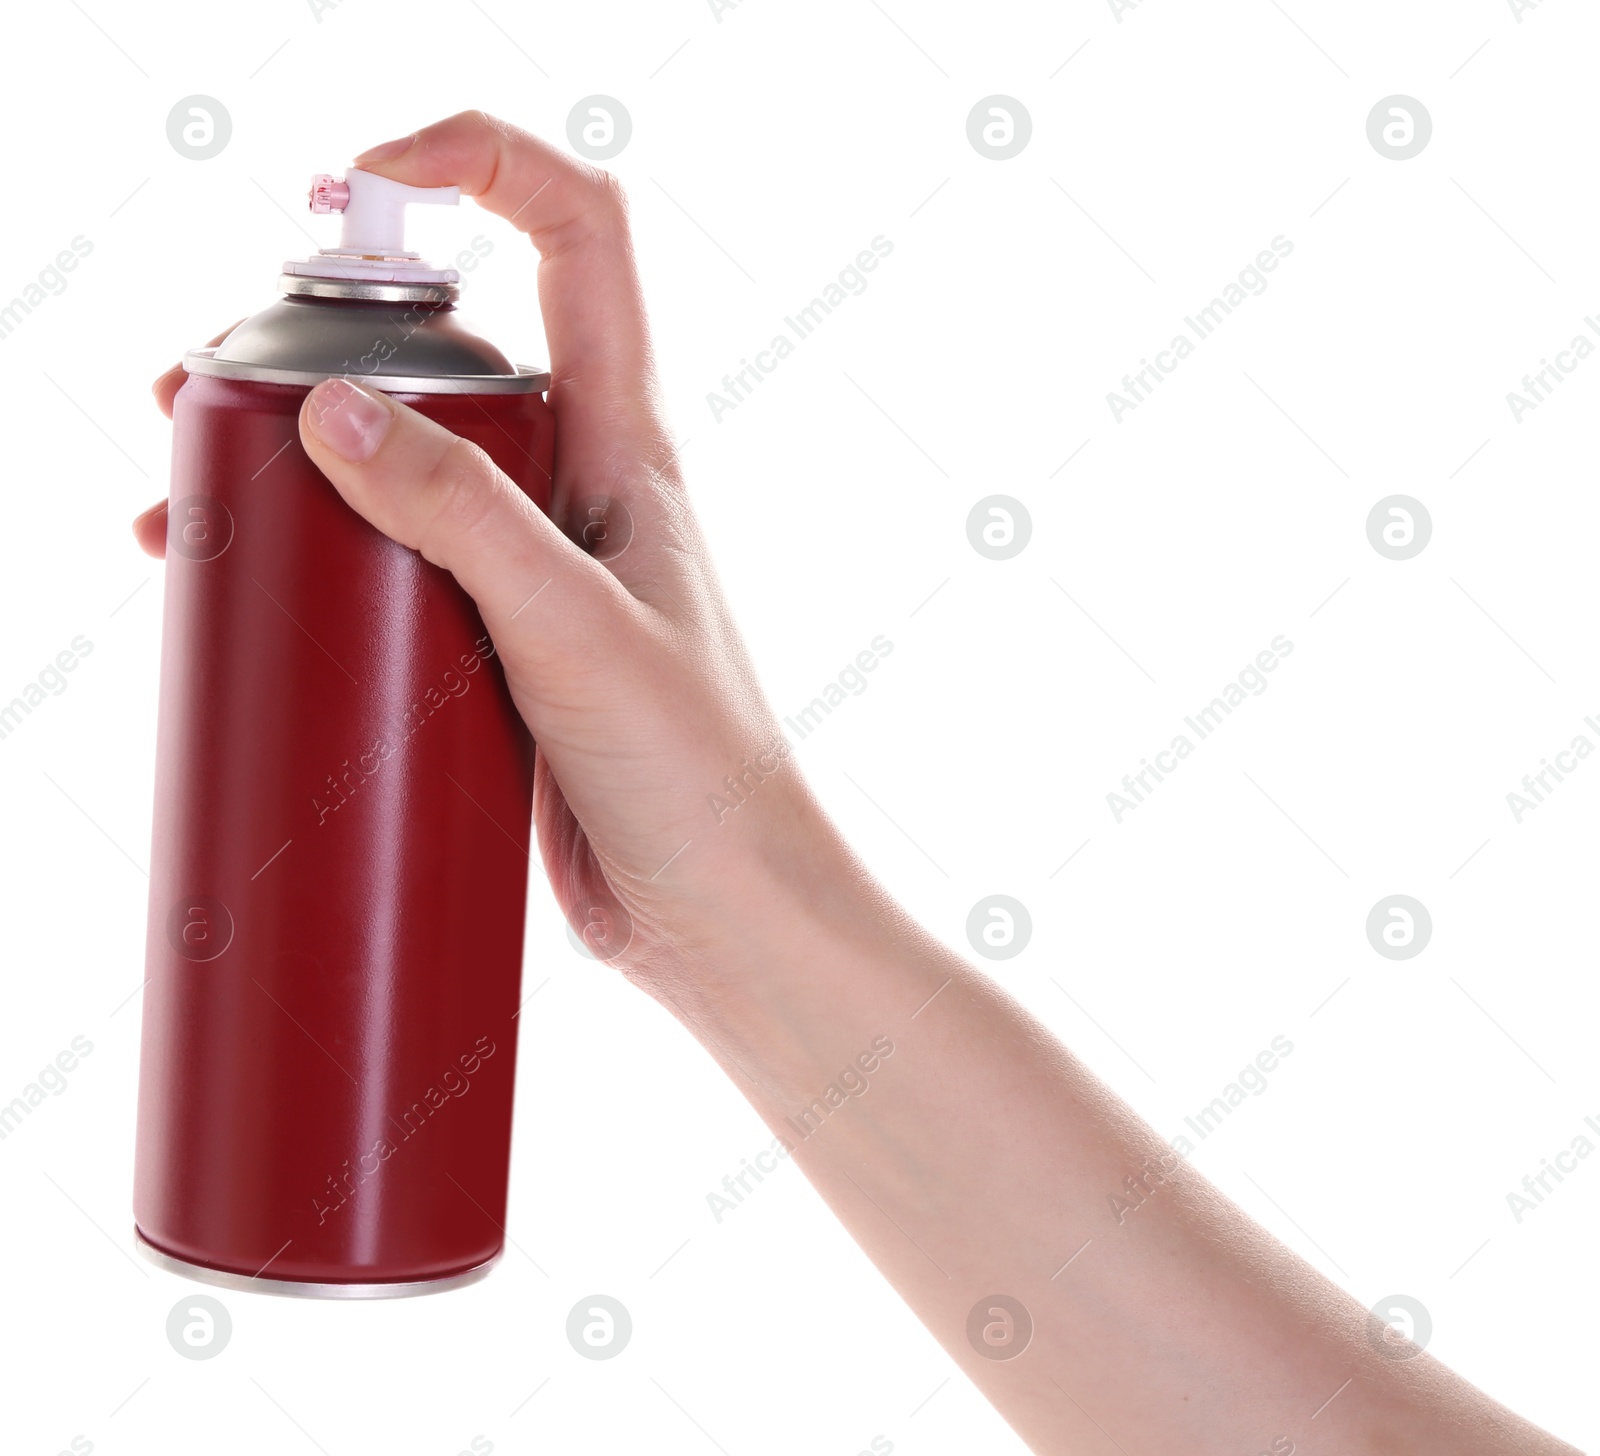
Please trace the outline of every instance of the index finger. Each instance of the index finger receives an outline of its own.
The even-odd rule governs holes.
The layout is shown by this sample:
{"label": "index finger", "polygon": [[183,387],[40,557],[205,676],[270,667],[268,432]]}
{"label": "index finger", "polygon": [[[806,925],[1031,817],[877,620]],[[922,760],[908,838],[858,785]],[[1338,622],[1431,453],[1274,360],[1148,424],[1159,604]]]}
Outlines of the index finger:
{"label": "index finger", "polygon": [[620,451],[632,445],[631,455],[655,470],[673,471],[670,439],[656,415],[654,365],[622,189],[611,175],[571,158],[531,134],[479,111],[468,111],[361,154],[352,165],[416,187],[455,186],[526,234],[540,253],[539,296],[551,358],[550,402],[562,425],[561,463],[581,470],[614,471]]}

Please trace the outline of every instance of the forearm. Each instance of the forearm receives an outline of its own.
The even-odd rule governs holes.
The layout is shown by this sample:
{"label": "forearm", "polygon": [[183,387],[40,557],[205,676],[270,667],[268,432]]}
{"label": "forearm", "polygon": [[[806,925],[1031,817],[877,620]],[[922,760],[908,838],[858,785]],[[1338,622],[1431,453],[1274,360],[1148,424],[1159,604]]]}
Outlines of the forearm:
{"label": "forearm", "polygon": [[[1425,1354],[1383,1341],[1368,1313],[1220,1196],[1008,995],[909,921],[840,853],[831,867],[826,852],[723,915],[747,917],[725,941],[747,948],[735,959],[709,945],[699,966],[665,997],[735,1080],[854,1237],[979,1387],[1037,1452],[1099,1450],[1108,1434],[1131,1456],[1175,1451],[1247,1456],[1290,1440],[1299,1452],[1536,1453],[1572,1450],[1503,1409]],[[1020,1302],[1034,1328],[1021,1355],[986,1359],[969,1337],[969,1316],[999,1294]],[[1132,1175],[1150,1190],[1134,1216],[1120,1221],[1111,1204]],[[991,1353],[1008,1355],[1004,1313],[976,1321],[996,1325]]]}

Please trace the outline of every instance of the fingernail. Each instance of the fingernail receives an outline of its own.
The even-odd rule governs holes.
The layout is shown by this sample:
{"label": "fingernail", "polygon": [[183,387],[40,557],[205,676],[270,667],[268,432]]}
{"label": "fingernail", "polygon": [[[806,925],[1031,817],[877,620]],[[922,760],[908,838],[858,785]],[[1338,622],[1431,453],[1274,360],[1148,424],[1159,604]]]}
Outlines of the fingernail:
{"label": "fingernail", "polygon": [[353,164],[359,167],[367,163],[389,161],[401,155],[412,147],[416,139],[416,133],[384,143],[367,150],[353,159]]}
{"label": "fingernail", "polygon": [[343,379],[330,379],[319,383],[309,395],[305,414],[314,435],[333,452],[350,462],[364,462],[375,453],[391,423],[392,413],[386,402]]}

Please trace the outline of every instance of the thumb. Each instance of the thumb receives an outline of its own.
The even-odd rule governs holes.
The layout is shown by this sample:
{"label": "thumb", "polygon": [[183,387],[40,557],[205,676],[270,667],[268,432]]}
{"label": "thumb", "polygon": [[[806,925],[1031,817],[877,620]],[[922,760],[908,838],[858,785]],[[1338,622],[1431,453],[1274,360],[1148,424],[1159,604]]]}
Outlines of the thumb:
{"label": "thumb", "polygon": [[520,662],[540,672],[591,649],[614,622],[627,594],[608,570],[573,544],[481,449],[378,390],[368,390],[341,378],[318,383],[301,406],[300,430],[303,447],[346,502],[378,530],[452,573],[474,601],[508,664]]}

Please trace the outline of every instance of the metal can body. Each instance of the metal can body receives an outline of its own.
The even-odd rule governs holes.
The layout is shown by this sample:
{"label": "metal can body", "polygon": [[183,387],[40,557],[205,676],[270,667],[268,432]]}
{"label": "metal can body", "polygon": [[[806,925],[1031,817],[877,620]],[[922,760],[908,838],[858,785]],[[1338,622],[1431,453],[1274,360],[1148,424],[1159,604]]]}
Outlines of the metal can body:
{"label": "metal can body", "polygon": [[[202,1277],[245,1278],[278,1292],[379,1293],[468,1276],[496,1257],[504,1238],[515,1044],[531,822],[533,744],[510,699],[498,657],[473,604],[450,575],[376,531],[349,508],[300,447],[297,420],[306,386],[192,374],[176,396],[135,1188],[136,1228],[146,1248]],[[554,421],[540,393],[392,393],[482,449],[543,509],[548,504]]]}

